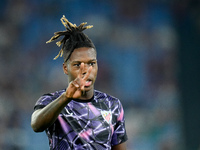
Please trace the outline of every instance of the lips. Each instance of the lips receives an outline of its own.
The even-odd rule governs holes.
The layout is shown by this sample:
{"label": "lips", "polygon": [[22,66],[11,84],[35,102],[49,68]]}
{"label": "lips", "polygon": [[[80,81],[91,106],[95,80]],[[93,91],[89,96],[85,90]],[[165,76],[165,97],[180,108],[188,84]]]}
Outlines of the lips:
{"label": "lips", "polygon": [[85,83],[85,86],[88,87],[88,86],[92,85],[92,81],[91,80],[87,80]]}

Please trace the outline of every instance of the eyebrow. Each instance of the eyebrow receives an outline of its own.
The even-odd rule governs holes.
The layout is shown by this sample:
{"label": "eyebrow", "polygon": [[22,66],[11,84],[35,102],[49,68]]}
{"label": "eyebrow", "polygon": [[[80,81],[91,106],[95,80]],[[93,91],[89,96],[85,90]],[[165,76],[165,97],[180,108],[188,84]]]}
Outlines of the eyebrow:
{"label": "eyebrow", "polygon": [[[72,61],[72,63],[82,63],[82,61]],[[87,62],[90,62],[97,61],[97,59],[92,59]]]}

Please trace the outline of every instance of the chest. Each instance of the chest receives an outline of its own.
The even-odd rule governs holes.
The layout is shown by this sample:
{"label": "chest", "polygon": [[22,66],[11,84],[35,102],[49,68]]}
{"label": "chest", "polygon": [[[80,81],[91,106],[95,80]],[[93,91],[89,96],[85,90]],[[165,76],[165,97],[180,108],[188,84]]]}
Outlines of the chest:
{"label": "chest", "polygon": [[78,135],[80,137],[87,141],[93,141],[108,142],[111,138],[114,131],[115,117],[113,113],[112,114],[112,109],[107,106],[102,106],[97,107],[91,103],[73,103],[64,109],[63,113],[62,113],[65,120],[70,128],[75,131]]}

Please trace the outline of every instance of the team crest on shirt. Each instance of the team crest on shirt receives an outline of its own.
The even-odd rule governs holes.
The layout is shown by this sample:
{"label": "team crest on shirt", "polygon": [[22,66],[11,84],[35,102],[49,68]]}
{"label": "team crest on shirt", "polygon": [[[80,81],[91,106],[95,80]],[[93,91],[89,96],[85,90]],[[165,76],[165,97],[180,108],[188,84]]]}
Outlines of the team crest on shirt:
{"label": "team crest on shirt", "polygon": [[111,124],[112,118],[112,114],[111,110],[109,111],[101,111],[101,114],[108,124]]}

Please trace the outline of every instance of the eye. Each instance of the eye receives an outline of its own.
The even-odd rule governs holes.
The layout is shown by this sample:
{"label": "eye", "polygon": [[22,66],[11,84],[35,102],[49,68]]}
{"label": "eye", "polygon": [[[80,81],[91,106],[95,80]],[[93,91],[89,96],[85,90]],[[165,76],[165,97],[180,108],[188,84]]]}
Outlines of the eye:
{"label": "eye", "polygon": [[80,67],[80,63],[77,63],[73,64],[73,66],[78,67]]}
{"label": "eye", "polygon": [[97,63],[95,62],[90,62],[89,65],[91,66],[93,66]]}

